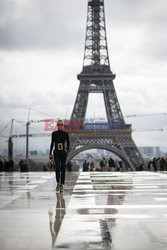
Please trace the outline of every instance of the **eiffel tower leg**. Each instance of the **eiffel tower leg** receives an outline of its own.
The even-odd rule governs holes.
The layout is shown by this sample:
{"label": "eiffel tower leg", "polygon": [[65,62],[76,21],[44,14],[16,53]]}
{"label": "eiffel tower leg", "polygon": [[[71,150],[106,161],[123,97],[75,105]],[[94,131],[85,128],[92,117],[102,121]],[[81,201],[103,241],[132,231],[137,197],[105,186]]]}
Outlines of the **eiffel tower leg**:
{"label": "eiffel tower leg", "polygon": [[119,142],[121,146],[122,150],[126,156],[127,159],[130,164],[132,169],[135,170],[140,169],[138,168],[142,166],[146,171],[147,167],[139,151],[136,146],[136,145],[133,140],[131,134],[127,134],[129,135],[126,135],[119,137]]}
{"label": "eiffel tower leg", "polygon": [[88,90],[84,90],[84,84],[85,83],[81,82],[79,88],[75,102],[73,110],[71,117],[71,121],[73,121],[80,120],[80,121],[84,122],[85,116],[86,116],[86,112],[88,100]]}
{"label": "eiffel tower leg", "polygon": [[131,140],[130,138],[131,142],[129,146],[125,146],[124,149],[130,160],[134,168],[134,170],[139,170],[142,166],[143,170],[146,170],[147,168],[146,164],[143,159],[133,140],[131,137]]}
{"label": "eiffel tower leg", "polygon": [[107,118],[109,122],[118,121],[122,122],[120,123],[125,123],[124,120],[120,107],[117,97],[116,93],[112,80],[108,80],[109,86],[106,90],[105,86],[103,87],[104,91],[103,93],[104,97],[104,101],[107,115]]}

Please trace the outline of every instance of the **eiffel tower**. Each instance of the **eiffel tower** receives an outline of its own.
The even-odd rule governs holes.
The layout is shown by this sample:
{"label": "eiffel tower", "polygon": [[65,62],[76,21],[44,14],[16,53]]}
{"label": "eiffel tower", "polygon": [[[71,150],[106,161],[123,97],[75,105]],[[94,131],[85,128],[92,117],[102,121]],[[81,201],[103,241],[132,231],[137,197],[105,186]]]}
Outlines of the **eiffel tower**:
{"label": "eiffel tower", "polygon": [[[81,121],[82,126],[80,131],[71,131],[70,134],[71,145],[68,157],[68,161],[81,152],[88,149],[97,148],[109,150],[119,156],[124,163],[126,167],[136,171],[136,168],[142,164],[146,166],[131,136],[132,131],[131,126],[132,125],[126,124],[120,107],[114,86],[113,81],[115,77],[110,68],[110,64],[108,51],[105,19],[104,0],[88,0],[87,21],[85,45],[83,65],[82,72],[77,77],[80,83],[70,121],[75,123],[75,121]],[[101,130],[93,129],[87,130],[85,126],[85,118],[89,93],[102,93],[103,95],[108,123],[110,128]]]}

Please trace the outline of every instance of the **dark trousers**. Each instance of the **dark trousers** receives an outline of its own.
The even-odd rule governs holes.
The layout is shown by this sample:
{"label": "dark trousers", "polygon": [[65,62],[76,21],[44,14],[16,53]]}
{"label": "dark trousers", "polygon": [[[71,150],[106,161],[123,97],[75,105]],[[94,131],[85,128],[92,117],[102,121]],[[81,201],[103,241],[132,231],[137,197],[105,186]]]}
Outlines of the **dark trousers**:
{"label": "dark trousers", "polygon": [[66,166],[67,152],[64,150],[60,151],[55,151],[54,153],[55,169],[56,179],[57,183],[62,184],[66,183],[65,182],[65,174]]}

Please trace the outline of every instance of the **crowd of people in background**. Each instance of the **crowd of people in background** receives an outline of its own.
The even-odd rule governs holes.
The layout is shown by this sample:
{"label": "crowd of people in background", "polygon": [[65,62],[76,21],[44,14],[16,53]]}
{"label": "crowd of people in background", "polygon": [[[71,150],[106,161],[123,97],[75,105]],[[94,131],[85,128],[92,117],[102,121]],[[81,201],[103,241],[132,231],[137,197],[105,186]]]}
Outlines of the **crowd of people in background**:
{"label": "crowd of people in background", "polygon": [[[114,160],[111,156],[108,160],[104,157],[103,156],[99,162],[92,160],[89,161],[85,159],[82,165],[82,170],[83,172],[90,171],[127,171],[132,169],[127,169],[123,162],[120,160]],[[29,169],[26,163],[26,159],[22,159],[18,162],[17,167],[13,160],[9,160],[0,156],[0,172],[9,172],[16,171],[25,172],[29,171]],[[142,164],[136,168],[136,171],[141,171],[145,170],[152,171],[167,171],[167,158],[163,157],[154,157],[148,161],[147,164],[147,169],[145,168],[143,164]],[[72,171],[73,169],[73,163],[69,160],[66,165],[66,170],[68,171]],[[42,171],[51,171],[47,169],[47,164],[46,163]]]}
{"label": "crowd of people in background", "polygon": [[3,172],[1,171],[8,172],[14,171],[14,162],[11,158],[11,160],[3,159],[0,157],[0,171]]}
{"label": "crowd of people in background", "polygon": [[151,159],[148,163],[148,170],[151,171],[167,171],[167,158],[163,157],[157,157],[159,158],[153,157],[153,159]]}
{"label": "crowd of people in background", "polygon": [[83,172],[90,171],[123,171],[123,162],[121,160],[117,161],[114,161],[114,159],[110,157],[108,160],[104,157],[99,161],[99,164],[95,164],[95,162],[93,160],[89,162],[90,161],[85,160],[83,164],[82,170]]}
{"label": "crowd of people in background", "polygon": [[[0,155],[0,172],[11,172],[16,171],[15,164],[14,165],[14,161],[15,160],[11,159],[10,160],[5,158],[3,159]],[[19,162],[19,168],[21,172],[27,172],[28,170],[28,168],[25,160],[23,159],[22,158]]]}
{"label": "crowd of people in background", "polygon": [[[94,161],[90,161],[90,162],[86,160],[84,161],[82,170],[85,172],[86,171],[95,171],[93,170],[100,171],[131,171],[131,169],[127,169],[123,162],[120,160],[114,161],[114,160],[111,156],[108,160],[104,157],[100,160],[99,164],[100,165],[96,164],[97,166],[96,167]],[[157,157],[159,158],[154,157],[153,159],[149,160],[147,164],[147,168],[144,167],[144,164],[142,164],[136,168],[136,171],[141,171],[145,170],[150,171],[167,171],[167,158],[163,157]]]}

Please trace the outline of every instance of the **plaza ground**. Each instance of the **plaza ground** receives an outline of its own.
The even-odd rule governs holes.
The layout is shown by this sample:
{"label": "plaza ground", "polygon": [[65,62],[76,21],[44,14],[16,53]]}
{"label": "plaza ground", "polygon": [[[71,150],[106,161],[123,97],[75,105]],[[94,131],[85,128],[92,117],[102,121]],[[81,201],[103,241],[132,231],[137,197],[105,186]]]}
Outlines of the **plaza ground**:
{"label": "plaza ground", "polygon": [[0,173],[0,250],[26,250],[70,249],[83,250],[81,249],[130,250],[163,250],[167,249],[167,172],[67,172],[65,189],[63,194],[56,193],[56,186],[54,172],[32,172],[24,173],[16,172],[10,173]]}

